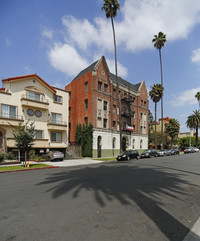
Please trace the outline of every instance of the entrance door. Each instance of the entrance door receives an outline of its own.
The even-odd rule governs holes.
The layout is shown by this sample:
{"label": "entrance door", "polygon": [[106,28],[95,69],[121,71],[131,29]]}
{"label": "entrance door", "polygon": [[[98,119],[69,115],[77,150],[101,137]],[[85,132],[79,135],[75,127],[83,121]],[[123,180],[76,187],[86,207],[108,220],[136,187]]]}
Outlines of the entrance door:
{"label": "entrance door", "polygon": [[97,148],[98,152],[98,158],[102,157],[101,156],[101,147],[102,137],[100,136],[98,136],[98,141],[97,146],[98,144]]}
{"label": "entrance door", "polygon": [[124,136],[122,139],[122,151],[126,151],[126,138]]}

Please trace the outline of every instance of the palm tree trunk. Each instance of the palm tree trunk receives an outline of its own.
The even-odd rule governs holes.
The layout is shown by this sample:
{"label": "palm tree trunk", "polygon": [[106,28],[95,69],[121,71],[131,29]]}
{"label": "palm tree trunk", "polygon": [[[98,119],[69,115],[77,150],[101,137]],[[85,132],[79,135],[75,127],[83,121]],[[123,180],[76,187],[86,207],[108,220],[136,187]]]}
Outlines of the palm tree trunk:
{"label": "palm tree trunk", "polygon": [[113,18],[111,17],[112,28],[113,32],[114,45],[115,51],[115,73],[117,88],[118,103],[119,113],[119,123],[120,139],[120,154],[122,150],[122,138],[121,123],[121,107],[120,103],[119,88],[117,73],[117,51],[116,44],[115,31]]}
{"label": "palm tree trunk", "polygon": [[196,147],[198,147],[198,124],[196,127]]}
{"label": "palm tree trunk", "polygon": [[[161,102],[161,149],[163,149],[163,95],[162,93]],[[163,78],[162,65],[161,50],[160,48],[159,51],[160,62],[161,76],[161,85],[163,88]]]}
{"label": "palm tree trunk", "polygon": [[156,124],[157,120],[157,102],[155,102],[155,149],[157,149],[157,122]]}

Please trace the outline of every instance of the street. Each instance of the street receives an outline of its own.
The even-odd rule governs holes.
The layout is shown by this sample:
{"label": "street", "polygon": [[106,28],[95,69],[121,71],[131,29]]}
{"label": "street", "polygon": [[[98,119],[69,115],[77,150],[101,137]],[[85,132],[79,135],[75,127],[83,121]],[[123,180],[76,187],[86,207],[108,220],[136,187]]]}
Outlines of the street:
{"label": "street", "polygon": [[25,241],[75,241],[79,240],[86,241],[182,241],[200,216],[200,153],[178,155],[173,156],[117,162],[104,162],[99,164],[71,167],[65,167],[33,171],[0,174],[0,191],[1,195],[0,216],[0,241],[12,240]]}

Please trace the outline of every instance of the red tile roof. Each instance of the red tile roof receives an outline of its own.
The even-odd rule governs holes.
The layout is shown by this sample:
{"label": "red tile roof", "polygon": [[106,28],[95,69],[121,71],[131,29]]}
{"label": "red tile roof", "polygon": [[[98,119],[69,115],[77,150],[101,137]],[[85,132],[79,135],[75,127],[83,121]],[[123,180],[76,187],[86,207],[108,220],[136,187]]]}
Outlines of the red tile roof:
{"label": "red tile roof", "polygon": [[49,88],[55,93],[56,93],[56,90],[46,82],[40,77],[36,74],[32,74],[28,75],[25,75],[21,76],[11,77],[7,79],[3,79],[2,82],[9,82],[15,80],[21,79],[30,78],[34,77],[38,79]]}

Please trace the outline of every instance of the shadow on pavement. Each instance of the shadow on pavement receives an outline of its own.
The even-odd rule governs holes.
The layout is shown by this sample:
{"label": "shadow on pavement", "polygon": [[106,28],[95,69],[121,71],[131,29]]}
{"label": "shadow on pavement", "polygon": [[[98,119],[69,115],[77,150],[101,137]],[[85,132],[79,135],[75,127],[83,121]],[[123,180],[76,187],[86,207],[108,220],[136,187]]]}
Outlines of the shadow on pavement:
{"label": "shadow on pavement", "polygon": [[53,184],[52,183],[57,185],[52,188],[47,190],[47,192],[52,192],[52,197],[56,198],[68,192],[72,192],[73,198],[78,198],[83,189],[94,193],[95,200],[102,207],[106,206],[106,203],[116,199],[123,205],[132,205],[134,201],[146,215],[151,219],[170,241],[177,241],[182,240],[189,231],[190,230],[170,214],[162,208],[162,202],[159,196],[166,196],[174,199],[178,199],[177,194],[182,194],[178,196],[186,194],[181,186],[185,184],[188,185],[192,185],[180,178],[183,175],[169,173],[151,168],[141,168],[134,166],[130,166],[122,164],[118,165],[119,164],[101,165],[77,169],[72,169],[67,171],[51,174],[45,180],[37,185]]}

